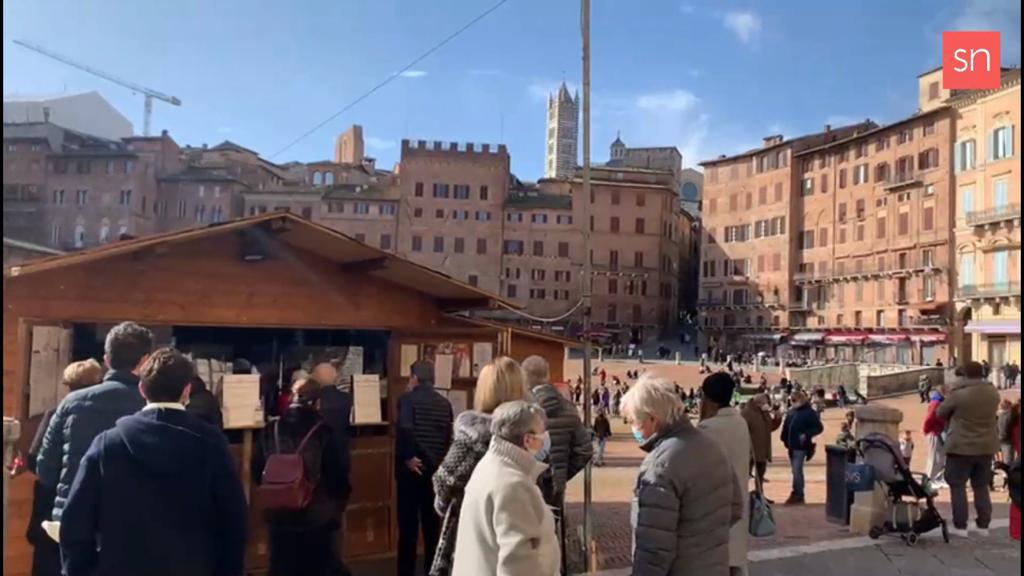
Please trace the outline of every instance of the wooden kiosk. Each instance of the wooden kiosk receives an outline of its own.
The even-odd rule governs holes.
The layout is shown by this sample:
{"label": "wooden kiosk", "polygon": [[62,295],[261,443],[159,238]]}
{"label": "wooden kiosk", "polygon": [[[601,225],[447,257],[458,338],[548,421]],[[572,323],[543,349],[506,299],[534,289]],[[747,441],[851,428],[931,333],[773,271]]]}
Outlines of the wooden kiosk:
{"label": "wooden kiosk", "polygon": [[[224,357],[245,353],[255,365],[266,350],[284,351],[313,346],[360,346],[364,351],[365,372],[381,376],[381,422],[354,426],[352,465],[353,496],[346,517],[344,551],[349,559],[393,555],[397,542],[394,503],[393,477],[393,419],[397,399],[407,386],[402,363],[413,355],[450,354],[459,358],[450,389],[463,392],[459,401],[472,404],[475,352],[519,358],[538,353],[551,361],[553,378],[561,379],[566,347],[576,345],[574,341],[484,321],[471,321],[454,313],[513,305],[483,291],[290,214],[273,213],[205,227],[116,243],[94,249],[30,262],[4,270],[4,333],[3,414],[23,421],[23,437],[31,440],[42,409],[54,406],[61,396],[52,366],[44,373],[39,359],[49,354],[52,364],[102,355],[102,336],[110,325],[130,319],[153,329],[161,343],[200,349],[213,343]],[[32,477],[26,474],[11,481],[9,499],[10,526],[3,575],[29,575],[31,552],[23,537],[31,508]],[[266,537],[258,502],[252,502],[248,566],[254,574],[266,567]]]}

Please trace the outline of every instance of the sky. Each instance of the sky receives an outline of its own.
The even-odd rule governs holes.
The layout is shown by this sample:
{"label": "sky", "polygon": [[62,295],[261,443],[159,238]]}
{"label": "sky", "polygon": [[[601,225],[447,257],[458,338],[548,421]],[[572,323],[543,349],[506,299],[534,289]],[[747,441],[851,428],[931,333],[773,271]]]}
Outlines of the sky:
{"label": "sky", "polygon": [[[181,98],[181,108],[155,103],[154,130],[167,129],[180,145],[215,144],[228,138],[277,162],[329,160],[335,137],[351,124],[362,124],[369,154],[388,167],[398,160],[402,138],[507,144],[515,174],[527,181],[543,176],[547,94],[564,81],[576,90],[581,74],[578,0],[510,0],[449,43],[399,75],[408,64],[499,0],[241,0],[149,2],[134,0],[3,0],[3,88],[5,96],[48,95],[98,90],[142,130],[142,98],[123,88],[14,45],[12,39],[27,40],[133,82]],[[677,146],[686,165],[755,147],[765,135],[780,133],[788,137],[865,119],[888,123],[915,111],[918,74],[939,65],[942,30],[1001,30],[1003,65],[1019,65],[1021,17],[1019,0],[790,0],[784,1],[592,0],[593,161],[604,161],[616,133],[630,146]],[[291,143],[390,76],[395,80],[289,148]]]}

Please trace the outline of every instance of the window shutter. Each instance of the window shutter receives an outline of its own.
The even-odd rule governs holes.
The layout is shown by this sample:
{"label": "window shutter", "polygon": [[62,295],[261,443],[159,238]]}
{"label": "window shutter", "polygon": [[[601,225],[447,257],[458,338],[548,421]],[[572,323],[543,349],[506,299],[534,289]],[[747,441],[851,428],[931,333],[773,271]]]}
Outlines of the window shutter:
{"label": "window shutter", "polygon": [[963,168],[963,143],[956,143],[954,147],[954,171],[957,173],[961,172]]}
{"label": "window shutter", "polygon": [[1014,134],[1015,126],[1011,125],[1005,128],[1002,133],[1005,143],[1005,150],[1008,157],[1014,156]]}

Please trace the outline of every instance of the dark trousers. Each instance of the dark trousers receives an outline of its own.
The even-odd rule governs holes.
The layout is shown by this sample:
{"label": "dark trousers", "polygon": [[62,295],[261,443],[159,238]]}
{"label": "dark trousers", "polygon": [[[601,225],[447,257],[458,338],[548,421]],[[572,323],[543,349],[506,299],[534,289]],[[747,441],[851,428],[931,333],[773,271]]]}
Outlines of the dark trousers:
{"label": "dark trousers", "polygon": [[61,576],[62,572],[61,554],[59,545],[47,536],[43,539],[39,539],[34,545],[32,557],[32,576]]}
{"label": "dark trousers", "polygon": [[945,478],[950,487],[953,513],[953,523],[955,528],[963,530],[968,528],[969,505],[967,491],[967,486],[969,482],[974,496],[977,527],[981,529],[988,529],[991,522],[993,509],[990,490],[993,457],[989,456],[962,456],[947,454]]}
{"label": "dark trousers", "polygon": [[416,576],[417,545],[421,528],[424,542],[424,565],[423,574],[428,574],[434,558],[440,535],[441,519],[435,511],[433,506],[435,495],[431,479],[432,474],[425,472],[422,476],[416,475],[402,468],[397,475],[398,526],[399,530],[398,543],[398,576]]}
{"label": "dark trousers", "polygon": [[[765,480],[768,463],[766,462],[757,462],[751,461],[751,476],[752,476],[763,484]],[[753,475],[756,473],[756,476]]]}
{"label": "dark trousers", "polygon": [[565,513],[565,492],[552,492],[546,487],[542,489],[545,502],[552,510],[555,517],[556,525],[556,534],[561,552],[561,573],[563,576],[568,574],[568,558],[566,552],[566,547],[567,519]]}
{"label": "dark trousers", "polygon": [[269,576],[334,576],[339,562],[335,555],[336,525],[300,530],[270,530],[270,561]]}

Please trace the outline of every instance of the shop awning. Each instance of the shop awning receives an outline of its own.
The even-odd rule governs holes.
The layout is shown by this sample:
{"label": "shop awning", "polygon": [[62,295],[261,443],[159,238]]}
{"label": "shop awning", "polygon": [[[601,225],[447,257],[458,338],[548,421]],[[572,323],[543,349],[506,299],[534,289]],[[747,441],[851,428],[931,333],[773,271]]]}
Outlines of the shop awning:
{"label": "shop awning", "polygon": [[801,332],[794,334],[791,338],[791,343],[798,345],[811,345],[820,343],[824,341],[826,334],[823,332]]}
{"label": "shop awning", "polygon": [[966,326],[965,331],[972,334],[1001,335],[1020,335],[1021,331],[1020,319],[990,319],[973,321]]}
{"label": "shop awning", "polygon": [[834,332],[826,334],[825,343],[831,345],[862,345],[868,336],[866,333],[860,332]]}
{"label": "shop awning", "polygon": [[915,342],[923,344],[932,344],[945,343],[947,340],[947,336],[945,333],[937,332],[930,332],[926,333],[916,333],[910,335],[910,339]]}
{"label": "shop awning", "polygon": [[886,333],[882,334],[872,334],[868,336],[869,342],[875,344],[893,345],[904,344],[909,341],[909,335],[905,333]]}
{"label": "shop awning", "polygon": [[778,343],[782,341],[785,335],[781,333],[750,333],[741,335],[741,339],[764,342],[771,342]]}

